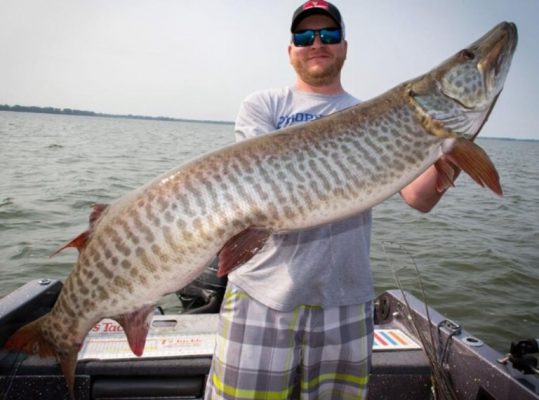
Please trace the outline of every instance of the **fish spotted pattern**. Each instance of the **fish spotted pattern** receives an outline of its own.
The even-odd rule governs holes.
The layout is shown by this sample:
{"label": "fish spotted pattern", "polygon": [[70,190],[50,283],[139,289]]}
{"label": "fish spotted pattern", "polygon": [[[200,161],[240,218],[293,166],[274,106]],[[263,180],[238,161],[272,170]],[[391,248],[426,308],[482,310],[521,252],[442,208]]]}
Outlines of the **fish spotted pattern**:
{"label": "fish spotted pattern", "polygon": [[90,217],[90,229],[63,247],[77,247],[80,252],[75,268],[67,278],[57,301],[50,313],[20,328],[7,342],[6,348],[47,356],[55,355],[61,365],[72,397],[77,354],[88,331],[104,317],[116,319],[123,327],[132,350],[137,356],[142,354],[154,304],[165,294],[179,290],[197,277],[216,254],[220,254],[220,273],[224,274],[243,263],[264,245],[265,240],[273,233],[307,228],[339,220],[372,207],[400,190],[444,155],[478,182],[501,194],[498,176],[487,155],[471,141],[483,126],[503,86],[517,42],[516,27],[510,23],[501,23],[476,42],[428,73],[398,86],[374,99],[318,120],[232,145],[200,157],[161,176],[108,206],[96,205]]}

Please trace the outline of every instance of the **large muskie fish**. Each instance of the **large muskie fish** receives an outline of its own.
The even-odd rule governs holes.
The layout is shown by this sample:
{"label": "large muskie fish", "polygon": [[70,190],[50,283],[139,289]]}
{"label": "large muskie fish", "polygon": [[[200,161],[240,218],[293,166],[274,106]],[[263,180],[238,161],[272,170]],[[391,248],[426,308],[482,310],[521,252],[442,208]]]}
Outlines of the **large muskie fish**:
{"label": "large muskie fish", "polygon": [[480,39],[426,74],[398,86],[376,98],[319,120],[235,144],[197,158],[159,177],[108,206],[96,206],[90,218],[90,228],[68,244],[81,250],[77,262],[50,313],[20,328],[6,343],[7,348],[47,356],[55,355],[61,365],[72,396],[77,354],[88,331],[104,317],[114,318],[122,325],[133,353],[142,355],[154,305],[165,294],[174,292],[187,285],[201,273],[216,254],[220,253],[220,273],[224,274],[245,262],[260,248],[271,233],[302,229],[339,220],[372,207],[400,190],[444,155],[478,182],[501,195],[498,176],[487,155],[471,140],[483,126],[503,86],[517,44],[517,31],[514,24],[503,22]]}

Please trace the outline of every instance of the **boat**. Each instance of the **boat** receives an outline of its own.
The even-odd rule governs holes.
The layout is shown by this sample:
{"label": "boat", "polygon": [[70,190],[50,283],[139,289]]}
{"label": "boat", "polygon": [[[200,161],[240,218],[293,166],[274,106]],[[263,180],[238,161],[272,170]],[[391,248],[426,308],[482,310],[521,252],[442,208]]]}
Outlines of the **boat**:
{"label": "boat", "polygon": [[[537,341],[533,339],[514,342],[509,353],[504,356],[408,292],[396,289],[379,294],[375,303],[375,328],[371,378],[369,384],[369,399],[416,400],[445,398],[435,394],[441,378],[450,384],[453,398],[463,400],[539,399],[539,376],[537,372],[537,360],[533,354],[537,349]],[[121,327],[111,320],[103,320],[89,333],[79,355],[75,383],[75,396],[77,400],[148,399],[203,399],[206,379],[210,366],[219,307],[226,282],[218,279],[209,268],[198,280],[178,293],[183,312],[165,315],[158,307],[153,318],[144,354],[140,359],[130,352]],[[46,359],[0,350],[0,398],[4,400],[27,399],[59,399],[68,398],[66,386],[60,367],[53,358]],[[0,300],[0,344],[4,343],[17,328],[49,311],[62,288],[60,280],[42,279],[29,282]]]}

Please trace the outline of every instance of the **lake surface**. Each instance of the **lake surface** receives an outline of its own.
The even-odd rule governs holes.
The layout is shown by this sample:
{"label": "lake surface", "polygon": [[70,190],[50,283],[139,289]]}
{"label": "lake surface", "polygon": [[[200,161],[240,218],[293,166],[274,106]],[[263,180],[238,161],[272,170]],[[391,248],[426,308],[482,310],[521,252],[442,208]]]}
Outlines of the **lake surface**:
{"label": "lake surface", "polygon": [[[414,265],[420,274],[429,304],[499,351],[506,352],[512,339],[539,336],[539,142],[479,139],[478,143],[488,152],[499,171],[505,195],[502,199],[478,186],[466,176],[461,176],[431,213],[422,214],[408,207],[396,195],[375,208],[372,248],[372,261],[377,293],[396,287],[395,272],[403,280],[403,288],[422,298]],[[233,126],[225,124],[192,123],[4,112],[0,112],[0,298],[30,280],[46,277],[64,279],[73,267],[77,254],[75,250],[65,251],[50,259],[51,252],[86,229],[91,204],[110,202],[154,177],[198,155],[233,142]],[[171,297],[162,300],[165,308],[174,306]]]}

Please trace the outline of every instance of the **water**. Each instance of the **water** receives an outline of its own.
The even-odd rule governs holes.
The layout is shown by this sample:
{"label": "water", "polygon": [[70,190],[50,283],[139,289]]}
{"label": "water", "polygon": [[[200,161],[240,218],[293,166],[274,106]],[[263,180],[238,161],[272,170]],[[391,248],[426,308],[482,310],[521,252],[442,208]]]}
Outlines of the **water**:
{"label": "water", "polygon": [[[539,142],[529,142],[479,139],[478,143],[488,152],[500,172],[505,196],[501,199],[479,187],[466,176],[460,176],[455,189],[450,189],[435,209],[429,214],[422,214],[406,206],[397,195],[375,208],[372,253],[372,261],[377,293],[396,286],[394,273],[404,266],[409,268],[399,273],[405,288],[419,297],[418,280],[410,266],[415,263],[419,269],[429,303],[448,317],[462,324],[470,332],[502,352],[507,351],[511,340],[523,337],[539,337],[539,307],[537,303],[539,283]],[[221,124],[187,123],[21,113],[0,112],[0,298],[29,280],[45,277],[63,279],[70,271],[76,258],[76,250],[67,250],[50,259],[51,252],[86,229],[91,203],[107,203],[194,156],[229,143],[233,140],[232,125]],[[167,307],[174,307],[170,297],[162,302]]]}

